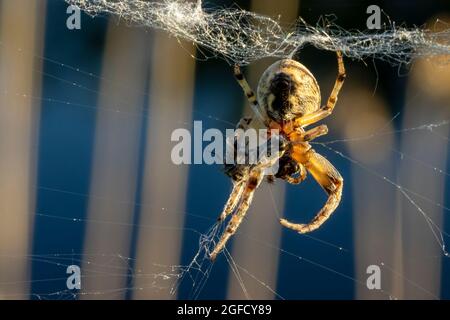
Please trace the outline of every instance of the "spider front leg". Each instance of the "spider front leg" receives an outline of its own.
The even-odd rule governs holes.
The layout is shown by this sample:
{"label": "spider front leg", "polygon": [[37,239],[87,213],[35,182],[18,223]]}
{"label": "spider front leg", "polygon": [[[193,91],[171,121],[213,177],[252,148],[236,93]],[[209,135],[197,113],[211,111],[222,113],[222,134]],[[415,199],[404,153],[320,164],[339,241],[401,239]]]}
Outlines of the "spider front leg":
{"label": "spider front leg", "polygon": [[318,110],[302,117],[297,120],[296,121],[295,125],[301,127],[306,126],[321,120],[328,116],[332,113],[337,101],[339,92],[343,85],[346,76],[342,53],[341,51],[337,51],[338,73],[333,89],[329,97],[325,106],[323,106]]}
{"label": "spider front leg", "polygon": [[[322,187],[328,195],[328,200],[324,206],[308,224],[297,224],[290,222],[285,219],[280,219],[280,223],[284,226],[300,233],[307,233],[317,229],[330,217],[340,203],[343,186],[343,179],[339,173],[329,161],[325,158],[311,149],[304,155],[298,155],[302,158],[306,157],[307,160],[305,166],[315,179]],[[297,154],[292,156],[296,158]]]}
{"label": "spider front leg", "polygon": [[243,193],[241,202],[236,212],[232,217],[227,226],[224,232],[213,250],[210,255],[210,259],[214,261],[217,256],[224,248],[226,244],[230,238],[236,231],[239,226],[243,220],[247,212],[253,198],[254,193],[256,189],[262,181],[263,175],[260,170],[254,170],[250,175],[249,179],[245,184],[245,189]]}
{"label": "spider front leg", "polygon": [[264,111],[259,105],[255,94],[253,90],[252,90],[240,68],[237,64],[234,67],[234,75],[237,81],[243,90],[248,100],[253,111],[261,122],[264,124],[266,123],[264,116]]}

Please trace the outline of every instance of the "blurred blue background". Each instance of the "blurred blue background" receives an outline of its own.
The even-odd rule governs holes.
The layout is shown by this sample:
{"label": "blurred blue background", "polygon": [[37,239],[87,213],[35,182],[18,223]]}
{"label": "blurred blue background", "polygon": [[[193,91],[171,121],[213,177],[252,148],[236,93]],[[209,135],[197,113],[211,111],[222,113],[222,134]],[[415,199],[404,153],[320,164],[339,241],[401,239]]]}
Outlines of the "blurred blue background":
{"label": "blurred blue background", "polygon": [[[0,283],[0,297],[42,299],[114,298],[190,298],[211,299],[246,298],[224,255],[217,259],[203,288],[197,296],[193,295],[199,284],[193,283],[189,272],[174,295],[170,293],[178,268],[172,269],[170,265],[188,265],[198,249],[199,233],[207,232],[220,212],[230,192],[231,183],[218,165],[190,165],[176,171],[165,160],[172,145],[169,134],[176,127],[191,127],[193,120],[202,120],[204,128],[232,129],[245,111],[244,96],[233,78],[229,65],[222,59],[203,60],[190,44],[182,45],[162,32],[130,27],[113,18],[82,15],[81,30],[68,30],[65,26],[68,15],[64,1],[50,0],[37,6],[37,23],[44,23],[34,37],[42,39],[41,50],[35,48],[31,58],[33,83],[40,83],[32,103],[34,120],[29,157],[34,177],[26,188],[31,208],[27,223],[28,246],[1,253],[5,271]],[[361,141],[336,143],[328,146],[354,159],[355,163],[318,144],[314,147],[337,167],[345,181],[343,199],[333,217],[321,228],[309,236],[302,236],[278,226],[278,214],[294,221],[305,221],[313,216],[326,201],[325,194],[311,177],[298,186],[284,186],[280,180],[273,186],[264,186],[239,234],[228,246],[237,263],[250,298],[329,299],[450,298],[450,265],[418,210],[384,177],[427,198],[413,197],[419,207],[432,216],[446,233],[450,231],[448,215],[449,195],[448,125],[436,128],[433,135],[426,130],[403,130],[448,119],[449,101],[448,66],[418,65],[409,70],[380,61],[346,61],[347,77],[335,114],[323,121],[330,127],[330,134],[318,140],[323,142],[367,136],[378,130],[391,133]],[[314,25],[322,14],[335,14],[340,27],[365,30],[369,1],[286,1],[289,16],[299,16]],[[420,25],[450,14],[449,1],[385,1],[378,4],[397,24]],[[321,86],[323,101],[328,96],[337,72],[334,54],[307,48],[301,52],[301,61],[313,72]],[[66,289],[66,265],[80,264],[83,276],[81,292]],[[382,292],[366,288],[366,267],[372,263],[382,267]],[[251,83],[255,88],[258,74],[272,61],[268,59],[246,69]],[[434,93],[425,82],[440,78],[444,88]],[[241,8],[254,11],[259,6],[249,1],[235,1]],[[20,33],[20,27],[2,23],[2,33]],[[14,53],[20,45],[8,44],[7,36],[2,36],[0,51],[10,47]],[[16,2],[15,10],[26,2],[3,0],[0,19],[5,19],[6,2]],[[7,207],[2,206],[3,228],[8,228]],[[205,4],[231,6],[234,1],[209,1]],[[5,245],[21,235],[19,231],[10,239],[1,238]],[[277,17],[277,5],[268,3],[268,7]],[[188,105],[180,111],[178,102],[184,100]],[[439,73],[427,77],[428,67]],[[436,175],[434,168],[440,168],[445,173]],[[24,201],[20,197],[1,201]],[[260,282],[265,283],[279,295],[274,294]],[[13,271],[21,268],[26,271],[17,275]]]}

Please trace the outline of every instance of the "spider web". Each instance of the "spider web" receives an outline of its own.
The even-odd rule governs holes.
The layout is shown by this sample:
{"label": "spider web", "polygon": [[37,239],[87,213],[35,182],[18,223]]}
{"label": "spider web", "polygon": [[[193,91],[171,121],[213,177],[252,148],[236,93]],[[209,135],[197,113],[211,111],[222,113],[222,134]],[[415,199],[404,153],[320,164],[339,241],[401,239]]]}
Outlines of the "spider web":
{"label": "spider web", "polygon": [[202,7],[202,0],[195,3],[187,1],[171,1],[153,2],[134,0],[65,0],[69,3],[75,5],[92,16],[110,13],[132,25],[160,29],[175,37],[195,43],[203,50],[206,57],[220,57],[234,63],[245,64],[267,57],[286,58],[307,45],[312,45],[321,50],[335,51],[340,50],[348,57],[355,59],[374,58],[388,61],[394,64],[407,64],[414,58],[422,57],[447,56],[446,64],[450,53],[450,29],[446,28],[440,33],[418,28],[407,28],[390,23],[381,30],[373,32],[348,31],[335,24],[332,17],[322,18],[316,26],[312,26],[300,19],[295,28],[287,29],[274,19],[237,8],[224,8]]}
{"label": "spider web", "polygon": [[[92,266],[87,270],[83,270],[83,277],[106,277],[122,276],[133,279],[145,277],[148,281],[148,285],[144,287],[133,286],[133,281],[126,287],[117,289],[112,292],[101,291],[79,292],[63,289],[50,293],[33,293],[33,297],[40,299],[72,299],[84,295],[101,296],[115,292],[119,294],[137,290],[167,290],[176,295],[181,282],[188,283],[191,287],[189,298],[199,298],[214,269],[207,256],[225,227],[214,222],[215,218],[184,212],[184,214],[199,220],[199,228],[165,228],[172,232],[192,232],[198,239],[198,248],[189,264],[169,266],[154,263],[161,271],[157,273],[148,273],[144,270],[134,270],[134,258],[117,255],[101,255],[110,259],[111,264],[96,265],[88,262],[96,256],[71,252],[1,257],[12,259],[22,259],[52,266],[61,267],[63,277],[34,279],[30,282],[66,282],[65,270],[67,266],[85,261]],[[438,128],[450,126],[450,120],[439,121],[393,131],[380,131],[366,136],[320,142],[315,144],[359,167],[363,171],[371,173],[376,179],[380,179],[393,189],[402,194],[409,203],[415,207],[417,212],[422,215],[428,225],[444,255],[448,256],[445,246],[445,241],[450,236],[441,229],[418,203],[418,199],[443,209],[447,214],[450,209],[403,185],[398,184],[395,180],[348,155],[338,147],[340,143],[350,143],[363,141],[372,142],[378,137],[393,135],[401,133],[432,132],[444,143],[448,143],[448,137],[439,135]],[[394,63],[408,63],[410,59],[418,55],[429,56],[449,54],[448,46],[438,45],[433,41],[450,39],[448,31],[432,35],[419,29],[410,31],[414,35],[405,42],[404,38],[383,33],[381,37],[383,40],[360,50],[347,44],[346,55],[358,59],[369,57],[379,58]],[[194,39],[173,32],[156,19],[161,25],[146,25],[140,22],[153,20],[132,20],[136,11],[129,11],[130,16],[126,16],[127,8],[142,9],[144,5],[161,10],[156,12],[163,13],[174,4],[188,10],[199,10],[197,6],[179,2],[165,2],[159,5],[138,1],[121,1],[117,2],[105,1],[70,1],[93,13],[104,12],[116,12],[108,10],[121,8],[124,17],[134,24],[161,28],[177,36],[189,39],[203,46],[202,40]],[[319,43],[324,43],[324,50],[344,49],[341,42],[332,42],[342,36],[331,36],[330,42],[306,40],[298,41],[268,52],[269,45],[260,50],[241,51],[239,54],[225,50],[218,52],[228,60],[244,64],[268,56],[287,56],[304,44],[311,43],[320,48]],[[341,277],[361,286],[365,286],[365,280],[356,278],[349,274],[339,271],[328,263],[322,263],[305,255],[290,251],[245,234],[245,238],[259,246],[268,247],[282,255],[288,256],[295,263],[304,263],[337,277]],[[261,290],[268,290],[281,299],[286,298],[283,294],[262,281],[250,270],[237,263],[226,249],[224,255],[231,271],[239,283],[244,294],[250,299],[242,275],[247,275],[261,286]],[[64,214],[45,212],[34,212],[29,215],[36,216],[70,225],[84,223],[110,224],[123,225],[117,221],[98,221],[76,217],[68,217]],[[95,111],[99,107],[90,105],[82,105],[72,101],[64,101],[45,96],[26,96],[19,92],[8,94],[21,96],[25,99],[31,99],[54,104],[58,106],[70,106]],[[55,74],[39,72],[42,76],[49,77],[66,85],[84,91],[101,94],[88,86]],[[351,250],[344,248],[338,244],[328,242],[310,235],[304,237],[329,248],[337,255],[351,254]],[[96,78],[100,76],[48,57],[35,57],[50,63],[60,66],[67,70]],[[97,197],[96,195],[76,193],[70,190],[37,185],[36,189],[45,190],[49,192],[68,194],[75,197]],[[245,14],[274,26],[275,21],[235,9],[231,16],[236,18]],[[447,178],[450,174],[444,169],[422,161],[422,166]],[[198,116],[235,126],[232,122],[212,114],[206,114],[196,111]],[[386,45],[385,39],[403,40],[403,46],[393,46],[391,42],[385,56],[381,44]],[[411,279],[404,278],[419,290],[427,293],[433,298],[438,298]],[[151,117],[146,114],[121,111],[122,116]],[[389,272],[405,278],[385,262],[382,267]],[[129,224],[123,227],[135,226],[139,228],[161,228],[153,225]],[[407,154],[393,149],[393,154],[402,158],[409,158]],[[396,298],[392,293],[381,290],[387,298]],[[104,79],[112,82],[119,83],[117,79]],[[321,29],[305,28],[308,32]],[[113,199],[101,198],[102,201],[114,201]],[[118,112],[114,109],[103,108],[107,111]],[[117,260],[123,266],[117,269]],[[205,47],[216,52],[215,47]],[[18,54],[23,54],[22,50],[17,48]],[[175,212],[166,212],[170,214],[180,214]],[[188,124],[182,120],[179,124]],[[9,44],[0,43],[1,47]],[[273,210],[278,211],[275,204]],[[9,297],[15,297],[13,292]]]}

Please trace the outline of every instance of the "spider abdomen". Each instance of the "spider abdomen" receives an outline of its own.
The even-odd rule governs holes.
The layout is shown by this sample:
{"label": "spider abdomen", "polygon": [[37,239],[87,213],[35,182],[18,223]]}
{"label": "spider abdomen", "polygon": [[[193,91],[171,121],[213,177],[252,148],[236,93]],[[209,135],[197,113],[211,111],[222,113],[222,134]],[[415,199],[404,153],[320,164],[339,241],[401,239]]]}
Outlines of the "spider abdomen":
{"label": "spider abdomen", "polygon": [[302,64],[294,60],[288,59],[284,59],[276,62],[267,69],[262,76],[258,85],[258,100],[260,104],[266,111],[268,116],[277,122],[288,121],[315,111],[319,109],[321,100],[320,89],[316,80],[310,71]]}

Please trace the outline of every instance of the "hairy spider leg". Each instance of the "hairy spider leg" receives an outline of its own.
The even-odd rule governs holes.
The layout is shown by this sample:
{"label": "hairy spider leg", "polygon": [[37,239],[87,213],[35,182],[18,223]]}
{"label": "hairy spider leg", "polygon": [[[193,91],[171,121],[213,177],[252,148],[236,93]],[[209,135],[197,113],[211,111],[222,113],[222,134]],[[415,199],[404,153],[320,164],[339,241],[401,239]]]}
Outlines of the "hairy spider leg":
{"label": "hairy spider leg", "polygon": [[248,100],[253,111],[262,124],[266,125],[266,121],[263,115],[265,112],[259,105],[255,94],[253,90],[252,90],[240,68],[237,64],[234,67],[234,75],[237,81],[243,90]]}
{"label": "hairy spider leg", "polygon": [[221,221],[225,220],[228,215],[232,213],[242,196],[246,183],[242,180],[243,181],[234,182],[233,188],[231,193],[224,207],[223,211],[218,218],[218,221]]}
{"label": "hairy spider leg", "polygon": [[237,209],[235,214],[233,215],[221,237],[210,255],[210,259],[214,260],[220,252],[221,252],[232,235],[234,235],[237,229],[243,220],[253,199],[254,193],[257,188],[263,179],[263,175],[261,169],[256,169],[251,171],[250,175],[245,185],[245,189],[243,193],[241,201]]}
{"label": "hairy spider leg", "polygon": [[305,132],[302,136],[302,140],[306,142],[312,141],[313,140],[328,133],[328,127],[324,124],[323,124],[316,127],[310,129]]}
{"label": "hairy spider leg", "polygon": [[342,53],[343,52],[337,51],[338,73],[334,86],[326,104],[316,111],[299,118],[295,121],[295,125],[301,127],[309,125],[319,121],[327,117],[332,113],[337,101],[338,95],[343,85],[346,76]]}
{"label": "hairy spider leg", "polygon": [[324,206],[308,224],[298,224],[290,222],[285,219],[280,219],[280,223],[284,226],[300,233],[307,233],[318,229],[333,213],[339,204],[341,199],[343,186],[343,179],[339,173],[329,161],[312,149],[310,149],[305,153],[296,152],[294,146],[294,152],[292,156],[294,159],[304,164],[307,170],[322,187],[328,195],[328,199]]}

